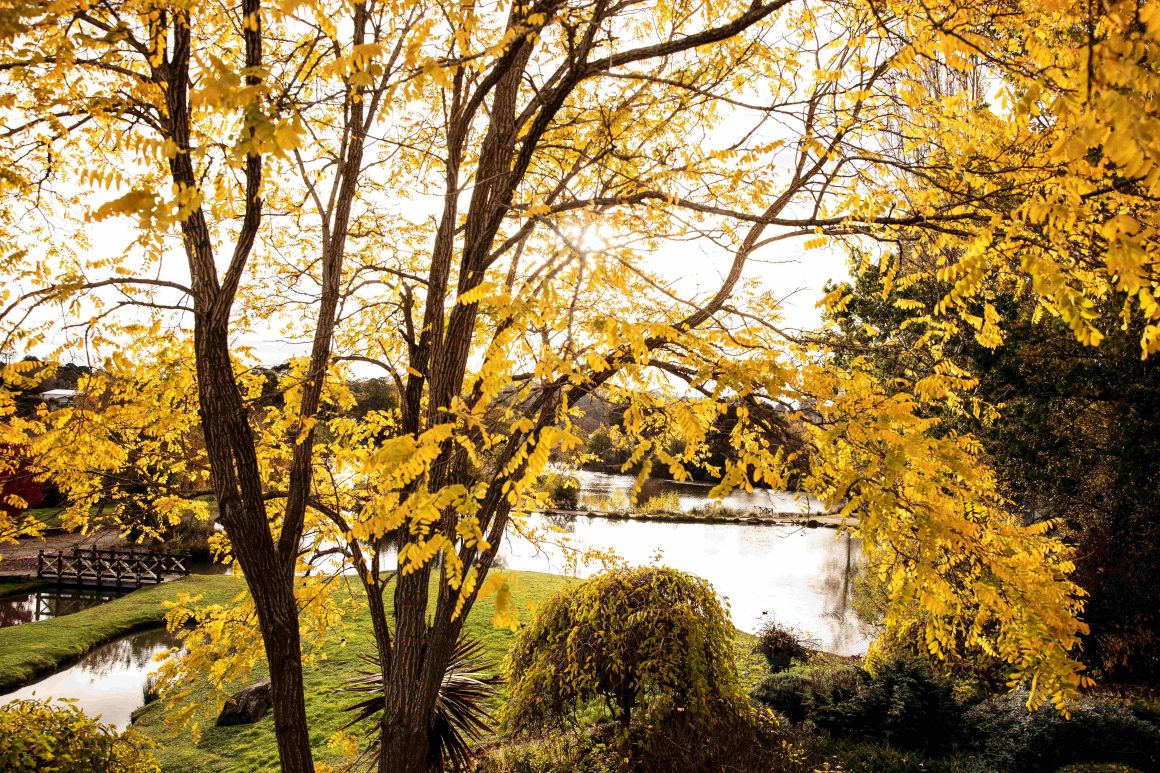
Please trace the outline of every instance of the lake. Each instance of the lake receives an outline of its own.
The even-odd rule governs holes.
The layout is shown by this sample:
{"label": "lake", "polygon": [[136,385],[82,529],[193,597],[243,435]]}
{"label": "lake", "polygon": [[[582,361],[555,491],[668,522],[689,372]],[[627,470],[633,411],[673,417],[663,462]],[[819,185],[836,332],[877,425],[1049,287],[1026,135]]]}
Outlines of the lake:
{"label": "lake", "polygon": [[[842,655],[863,654],[874,634],[850,608],[853,580],[861,564],[860,540],[831,528],[809,528],[790,524],[684,523],[577,516],[531,516],[527,526],[548,536],[548,544],[509,533],[500,550],[499,563],[510,569],[560,573],[569,572],[568,554],[588,548],[609,548],[630,565],[665,565],[706,578],[728,602],[733,623],[740,629],[753,632],[768,618],[808,634],[820,649]],[[575,574],[582,577],[601,571],[601,563],[577,566]]]}

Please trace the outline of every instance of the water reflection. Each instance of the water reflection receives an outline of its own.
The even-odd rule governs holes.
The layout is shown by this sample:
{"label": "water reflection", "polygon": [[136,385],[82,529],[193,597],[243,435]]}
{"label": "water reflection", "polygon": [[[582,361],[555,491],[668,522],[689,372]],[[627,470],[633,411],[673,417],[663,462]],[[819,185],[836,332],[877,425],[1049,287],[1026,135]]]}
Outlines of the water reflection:
{"label": "water reflection", "polygon": [[0,598],[0,628],[7,627],[64,616],[105,603],[119,597],[124,594],[107,589],[101,590],[52,587],[22,594]]}
{"label": "water reflection", "polygon": [[[827,528],[811,529],[789,524],[679,523],[580,517],[534,517],[528,522],[531,527],[560,525],[572,545],[579,548],[609,548],[631,565],[666,565],[706,578],[729,603],[733,623],[743,630],[755,631],[766,617],[808,633],[826,651],[847,655],[863,654],[873,634],[849,607],[853,579],[861,564],[861,543],[856,537]],[[568,551],[556,544],[533,544],[521,536],[509,533],[500,552],[503,565],[511,569],[563,573],[569,569]],[[600,571],[601,565],[578,566],[576,574],[583,577]]]}
{"label": "water reflection", "polygon": [[129,726],[132,712],[144,704],[143,689],[146,677],[160,666],[154,659],[156,655],[176,645],[176,639],[164,629],[142,632],[110,642],[85,655],[74,665],[26,687],[0,697],[0,705],[19,699],[75,699],[75,705],[90,716],[120,728]]}
{"label": "water reflection", "polygon": [[[735,491],[720,500],[711,500],[708,495],[714,484],[649,478],[645,481],[638,495],[638,503],[646,503],[650,498],[670,493],[676,493],[682,512],[686,512],[718,502],[720,506],[743,512],[766,509],[779,513],[809,514],[825,512],[824,504],[809,495],[768,489],[759,489],[751,492]],[[634,476],[578,470],[566,472],[579,480],[578,504],[581,509],[600,510],[628,509],[635,480]]]}

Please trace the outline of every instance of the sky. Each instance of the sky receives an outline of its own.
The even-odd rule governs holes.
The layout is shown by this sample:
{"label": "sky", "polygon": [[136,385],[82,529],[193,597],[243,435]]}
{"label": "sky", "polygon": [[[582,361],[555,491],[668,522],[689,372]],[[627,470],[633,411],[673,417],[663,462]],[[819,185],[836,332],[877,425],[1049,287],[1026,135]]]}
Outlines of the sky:
{"label": "sky", "polygon": [[[839,247],[803,248],[803,238],[776,242],[763,248],[746,263],[745,279],[757,279],[761,286],[782,300],[782,327],[792,330],[810,330],[820,326],[821,315],[817,305],[827,281],[848,279],[849,273],[844,252]],[[646,261],[648,267],[675,284],[684,293],[694,294],[712,292],[718,287],[730,268],[732,256],[709,240],[668,243],[665,248]],[[127,248],[135,234],[135,224],[124,217],[86,225],[95,251],[111,256]],[[288,343],[271,334],[245,335],[238,343],[251,349],[264,365],[276,365],[297,354],[304,354],[305,347]],[[188,283],[188,271],[179,250],[175,250],[166,259],[159,278]],[[53,336],[35,353],[43,357],[63,341],[63,333],[59,336]],[[71,356],[65,359],[96,365],[82,348],[74,348]],[[58,316],[60,329],[70,320],[57,309],[45,313]],[[359,375],[381,375],[369,371]]]}

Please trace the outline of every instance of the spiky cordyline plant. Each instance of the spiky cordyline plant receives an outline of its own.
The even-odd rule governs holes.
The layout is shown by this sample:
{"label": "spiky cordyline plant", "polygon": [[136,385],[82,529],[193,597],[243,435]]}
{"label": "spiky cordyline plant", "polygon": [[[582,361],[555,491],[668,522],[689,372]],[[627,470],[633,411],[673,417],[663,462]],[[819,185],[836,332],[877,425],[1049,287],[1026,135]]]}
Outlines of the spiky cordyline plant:
{"label": "spiky cordyline plant", "polygon": [[[428,737],[428,769],[433,772],[470,770],[471,745],[493,730],[488,704],[497,693],[502,680],[500,676],[486,673],[495,666],[485,657],[483,642],[471,637],[461,637],[456,644],[446,668],[435,709],[434,721]],[[345,689],[367,694],[365,698],[347,707],[346,711],[357,712],[346,728],[380,714],[384,707],[383,679],[377,656],[367,656],[366,660],[373,668],[348,681]],[[373,761],[377,761],[381,746],[377,739],[367,751]]]}

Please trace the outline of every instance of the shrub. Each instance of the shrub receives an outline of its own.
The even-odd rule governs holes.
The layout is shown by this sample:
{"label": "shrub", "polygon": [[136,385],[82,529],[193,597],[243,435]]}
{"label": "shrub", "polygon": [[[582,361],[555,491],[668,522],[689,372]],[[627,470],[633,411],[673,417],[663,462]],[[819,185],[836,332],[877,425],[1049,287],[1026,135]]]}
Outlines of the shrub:
{"label": "shrub", "polygon": [[935,675],[924,661],[913,658],[900,658],[883,663],[879,669],[862,682],[848,702],[845,715],[855,728],[864,728],[862,735],[877,738],[902,748],[929,751],[947,747],[954,742],[961,725],[961,711],[953,696],[950,681]]}
{"label": "shrub", "polygon": [[578,508],[578,499],[580,487],[580,483],[575,477],[559,473],[548,473],[541,478],[540,484],[548,496],[549,503],[552,508],[564,510],[574,510]]}
{"label": "shrub", "polygon": [[640,506],[639,511],[646,514],[667,513],[682,513],[679,495],[674,491],[664,491],[650,497]]}
{"label": "shrub", "polygon": [[[469,770],[473,746],[483,737],[493,732],[490,704],[497,695],[502,680],[491,673],[493,663],[486,657],[483,642],[469,636],[463,636],[457,640],[445,668],[432,723],[428,730],[428,767],[430,771]],[[346,708],[355,715],[344,729],[380,715],[384,706],[382,671],[376,656],[364,658],[371,668],[346,682],[345,687],[352,692],[369,695]],[[377,722],[371,728],[372,740],[368,756],[376,763],[381,751],[381,737]]]}
{"label": "shrub", "polygon": [[142,688],[143,705],[148,705],[155,702],[161,698],[161,686],[158,674],[152,673],[147,675]]}
{"label": "shrub", "polygon": [[818,754],[806,737],[792,737],[788,727],[771,712],[749,703],[738,711],[716,713],[705,722],[682,712],[654,711],[632,748],[627,769],[644,773],[672,773],[688,771],[727,771],[734,773],[812,771]]}
{"label": "shrub", "polygon": [[1085,699],[1072,711],[1070,720],[1048,707],[1032,713],[1026,708],[1027,692],[1022,690],[978,704],[966,713],[966,721],[971,734],[973,750],[994,769],[1028,771],[1054,771],[1064,765],[1081,762],[1123,763],[1142,770],[1160,770],[1160,729],[1137,716],[1127,706],[1109,701]]}
{"label": "shrub", "polygon": [[149,752],[147,740],[131,729],[121,732],[110,726],[98,723],[71,704],[49,704],[37,701],[26,700],[9,703],[0,709],[0,769],[12,773],[91,773],[98,770],[107,773],[141,773],[159,771],[159,767]]}
{"label": "shrub", "polygon": [[562,590],[544,603],[531,623],[520,632],[509,654],[510,697],[504,713],[506,726],[514,730],[557,724],[591,701],[601,698],[626,728],[636,707],[663,698],[674,708],[701,719],[744,703],[734,661],[731,624],[715,592],[706,581],[669,568],[645,567],[613,570]]}
{"label": "shrub", "polygon": [[706,519],[721,520],[734,520],[739,518],[742,514],[740,510],[723,505],[716,501],[711,501],[694,507],[687,511],[688,515]]}
{"label": "shrub", "polygon": [[814,691],[812,680],[804,674],[793,672],[772,673],[756,686],[751,694],[755,700],[775,710],[792,722],[801,723],[809,713],[811,697]]}
{"label": "shrub", "polygon": [[475,773],[620,773],[622,756],[618,753],[619,743],[615,725],[606,723],[598,726],[584,726],[531,737],[512,739],[498,746],[486,750],[476,761]]}
{"label": "shrub", "polygon": [[961,721],[961,710],[954,700],[949,682],[933,674],[926,664],[916,659],[902,658],[886,662],[873,674],[859,667],[815,668],[808,671],[772,675],[754,690],[754,697],[795,721],[806,719],[838,738],[871,739],[911,750],[932,751],[949,747],[955,740]]}
{"label": "shrub", "polygon": [[842,771],[846,773],[918,773],[930,770],[924,757],[913,752],[896,749],[885,744],[869,742],[840,744],[834,751]]}
{"label": "shrub", "polygon": [[558,730],[531,738],[518,738],[486,751],[477,762],[476,773],[647,773],[685,773],[689,771],[706,771],[736,773],[802,773],[815,770],[815,763],[822,755],[805,739],[795,738],[769,711],[747,704],[738,712],[712,717],[707,722],[694,719],[688,713],[668,711],[662,706],[654,706],[643,720],[634,721],[627,737],[627,743],[619,725],[607,722]]}
{"label": "shrub", "polygon": [[764,656],[771,670],[775,672],[788,668],[793,661],[807,661],[811,653],[804,639],[794,629],[779,625],[773,621],[767,621],[758,632],[754,651]]}

